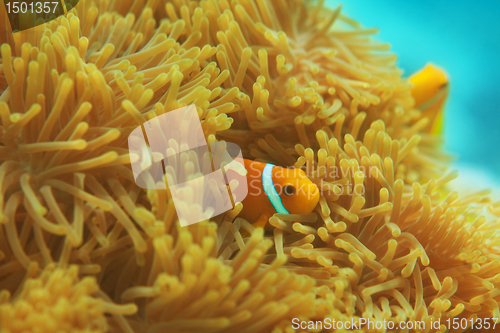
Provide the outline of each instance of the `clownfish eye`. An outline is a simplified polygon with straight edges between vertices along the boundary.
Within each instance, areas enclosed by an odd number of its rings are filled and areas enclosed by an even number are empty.
[[[283,188],[283,192],[285,196],[291,196],[295,194],[295,187],[292,185],[285,185]]]

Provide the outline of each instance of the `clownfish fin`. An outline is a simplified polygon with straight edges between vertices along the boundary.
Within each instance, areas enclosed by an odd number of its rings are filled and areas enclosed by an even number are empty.
[[[428,63],[424,68],[415,73],[409,77],[409,81],[414,85],[411,90],[411,94],[415,101],[415,107],[422,111],[422,116],[428,118],[430,122],[428,128],[428,133],[438,134],[442,134],[443,126],[443,109],[448,94],[449,86],[448,76],[445,71],[436,66]]]
[[[260,227],[265,228],[268,223],[269,219],[270,219],[271,215],[264,213],[263,213],[257,221],[251,224],[254,228],[256,228]],[[241,228],[240,231],[242,238],[245,238],[251,236],[251,233],[243,228]]]
[[[263,213],[260,217],[256,222],[252,224],[255,228],[260,227],[264,228],[267,224],[271,216],[268,214]]]

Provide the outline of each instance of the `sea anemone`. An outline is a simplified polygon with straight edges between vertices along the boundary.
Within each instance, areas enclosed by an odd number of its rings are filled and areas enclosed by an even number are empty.
[[[132,314],[138,310],[134,304],[124,305],[117,305],[109,302],[108,298],[99,291],[99,287],[94,277],[87,276],[79,280],[79,271],[77,266],[73,265],[67,269],[59,268],[54,264],[48,264],[40,274],[38,274],[36,261],[29,269],[30,275],[39,275],[37,278],[26,278],[23,282],[23,286],[9,303],[9,294],[4,291],[0,296],[0,318],[2,322],[2,331],[9,332],[21,332],[32,331],[36,327],[41,327],[41,331],[102,332],[109,328],[105,314],[117,315]],[[101,295],[97,297],[91,295]],[[118,320],[118,324],[123,323]]]
[[[388,46],[372,40],[373,29],[366,28],[342,14],[340,6],[334,11],[309,1],[221,0],[191,1],[139,0],[82,0],[65,16],[15,35],[1,46],[0,89],[0,329],[10,332],[38,331],[215,332],[290,332],[294,318],[305,321],[369,319],[375,321],[425,321],[423,332],[437,331],[429,325],[440,318],[443,332],[448,318],[467,319],[466,329],[475,318],[500,318],[499,204],[491,204],[486,192],[460,197],[444,185],[458,175],[454,172],[446,173],[448,158],[441,150],[439,137],[428,132],[428,120],[414,105],[409,81],[403,77]],[[297,215],[275,214],[268,222],[275,230],[268,234],[238,216],[242,203],[219,217],[181,228],[169,190],[143,190],[136,185],[129,165],[135,158],[127,148],[127,136],[139,125],[162,114],[189,105],[195,105],[207,142],[230,141],[241,146],[244,157],[284,166],[302,167],[321,190],[320,202],[312,214]],[[365,325],[363,332],[376,331]]]

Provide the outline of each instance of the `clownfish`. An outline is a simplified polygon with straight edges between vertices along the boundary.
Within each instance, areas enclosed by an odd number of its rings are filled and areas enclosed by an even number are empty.
[[[244,159],[244,164],[247,171],[247,176],[248,194],[242,203],[243,207],[239,215],[241,217],[252,223],[254,227],[265,227],[270,219],[275,213],[286,214],[307,214],[312,212],[318,203],[320,196],[318,187],[312,181],[308,179],[304,171],[297,168],[285,168],[265,163]]]
[[[423,112],[423,116],[428,118],[430,121],[428,131],[433,134],[441,134],[443,126],[443,110],[449,89],[449,84],[447,75],[445,71],[432,64],[427,64],[424,68],[410,76],[409,80],[413,85],[411,90],[411,94],[415,101],[415,107],[419,109]]]

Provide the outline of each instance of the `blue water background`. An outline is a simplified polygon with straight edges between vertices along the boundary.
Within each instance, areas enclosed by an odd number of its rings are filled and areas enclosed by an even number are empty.
[[[343,13],[359,22],[364,26],[378,28],[381,32],[375,36],[378,40],[391,43],[392,51],[398,55],[398,65],[405,71],[405,77],[421,68],[429,61],[444,68],[449,73],[451,89],[445,112],[445,120],[444,133],[446,150],[459,157],[453,166],[461,172],[461,178],[467,176],[469,184],[476,182],[481,189],[486,185],[498,187],[500,183],[500,21],[500,0],[473,1],[457,0],[453,1],[441,0],[400,1],[388,0],[348,0],[343,3]],[[333,8],[338,5],[339,1],[326,0],[326,5]]]

